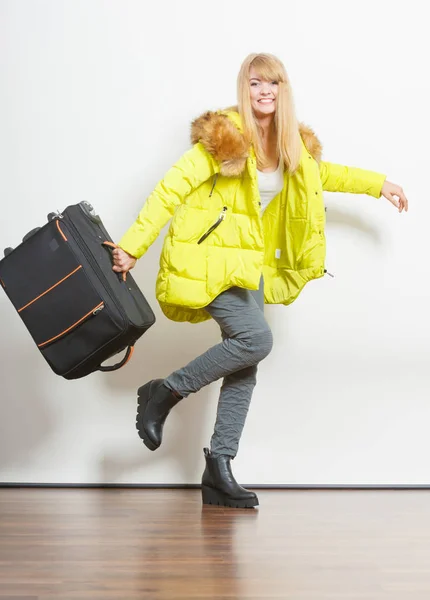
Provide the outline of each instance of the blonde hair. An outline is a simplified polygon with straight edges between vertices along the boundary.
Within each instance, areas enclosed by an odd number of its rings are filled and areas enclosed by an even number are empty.
[[[296,115],[291,85],[285,68],[282,62],[274,55],[263,53],[254,53],[247,56],[241,66],[237,79],[238,111],[242,120],[244,137],[253,145],[257,160],[258,168],[265,168],[269,165],[262,144],[261,129],[251,107],[249,75],[252,66],[262,80],[278,81],[278,90],[274,123],[277,139],[277,154],[283,161],[286,168],[290,174],[294,173],[299,166],[301,154],[301,144],[298,121]]]

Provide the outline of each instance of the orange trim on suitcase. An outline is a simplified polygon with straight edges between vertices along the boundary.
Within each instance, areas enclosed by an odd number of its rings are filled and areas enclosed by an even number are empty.
[[[123,366],[125,366],[131,359],[133,355],[134,351],[134,346],[131,346],[130,349],[130,354],[128,358],[124,364]]]
[[[118,248],[118,245],[112,242],[108,241],[104,241],[103,243],[102,241],[102,245],[105,245],[113,248],[116,249]]]
[[[80,269],[82,268],[82,265],[79,265],[78,267],[62,279],[38,296],[17,311],[20,312],[29,306],[49,292],[67,279],[75,273]]]
[[[80,319],[68,328],[59,334],[40,344],[38,344],[39,349],[40,348],[55,340],[59,338],[74,328],[88,317],[98,309],[102,307],[104,307],[104,302],[101,302],[100,304],[95,307]]]
[[[65,241],[67,241],[67,239],[65,235],[61,229],[60,226],[58,218],[56,222],[57,228],[58,230]]]

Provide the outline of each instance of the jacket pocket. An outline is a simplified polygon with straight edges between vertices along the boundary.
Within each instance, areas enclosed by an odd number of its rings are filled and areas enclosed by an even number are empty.
[[[197,243],[199,244],[203,242],[222,222],[225,218],[228,207],[224,206],[217,220],[200,238]]]
[[[296,260],[296,268],[301,269],[310,268],[320,261],[324,255],[325,239],[324,233],[322,227],[317,228],[319,229],[314,229],[312,233],[307,238],[301,249],[301,250]]]

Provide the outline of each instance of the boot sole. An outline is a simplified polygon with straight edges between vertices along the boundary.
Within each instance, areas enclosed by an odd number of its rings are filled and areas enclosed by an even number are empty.
[[[136,426],[137,431],[139,436],[143,441],[146,447],[152,451],[154,451],[160,446],[154,444],[146,432],[143,424],[143,420],[146,407],[149,400],[149,383],[141,387],[138,391],[137,407]]]
[[[252,508],[259,505],[258,499],[236,500],[227,496],[220,491],[210,487],[203,485],[201,487],[203,504],[212,505],[224,506],[234,508]]]

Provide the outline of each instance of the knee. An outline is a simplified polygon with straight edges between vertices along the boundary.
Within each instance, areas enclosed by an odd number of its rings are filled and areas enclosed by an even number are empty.
[[[268,326],[263,330],[259,331],[250,333],[248,350],[251,350],[254,363],[255,364],[261,361],[269,355],[272,349],[273,345],[273,339],[272,332]]]

